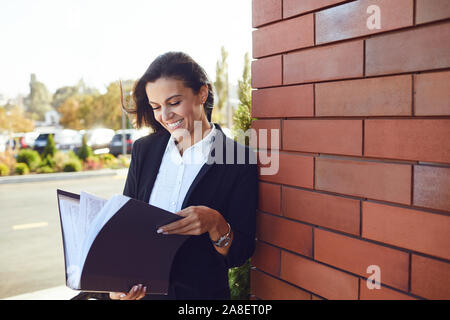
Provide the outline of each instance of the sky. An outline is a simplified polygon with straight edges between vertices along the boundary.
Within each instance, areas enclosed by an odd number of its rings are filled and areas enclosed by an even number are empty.
[[[251,0],[18,0],[8,1],[2,0],[0,4],[0,94],[5,98],[12,98],[19,94],[28,95],[30,74],[35,73],[38,81],[43,82],[52,94],[60,87],[74,85],[82,78],[88,86],[97,88],[100,92],[104,92],[108,84],[119,79],[138,79],[157,56],[168,51],[185,51],[205,69],[212,81],[214,81],[216,64],[221,54],[221,45],[228,51],[229,80],[232,84],[242,76],[244,56],[246,52],[252,54]]]

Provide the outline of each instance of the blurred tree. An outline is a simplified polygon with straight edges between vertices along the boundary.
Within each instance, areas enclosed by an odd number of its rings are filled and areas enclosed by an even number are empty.
[[[66,99],[59,105],[57,109],[60,115],[60,123],[64,128],[68,128],[76,130],[85,129],[81,122],[80,111],[80,97],[74,96]]]
[[[52,106],[56,109],[61,105],[69,98],[75,96],[79,94],[79,88],[76,86],[67,86],[59,88],[58,88],[53,95],[52,104]]]
[[[0,108],[0,131],[2,130],[14,132],[28,132],[34,130],[34,121],[30,120],[29,117],[21,107],[14,105],[11,109],[7,110],[6,108]]]
[[[251,83],[251,67],[250,62],[249,55],[247,52],[244,57],[244,68],[242,78],[241,80],[238,80],[238,91],[239,103],[235,112],[233,116],[234,125],[233,132],[236,137],[241,129],[245,133],[250,127],[252,119],[251,114],[251,90],[252,92]]]
[[[233,127],[233,132],[235,139],[239,141],[239,135],[244,133],[250,128],[252,119],[251,116],[251,81],[250,62],[248,53],[246,53],[244,57],[244,67],[242,79],[238,81],[238,88],[239,104],[233,115],[234,126]],[[236,300],[249,299],[250,289],[250,259],[248,259],[245,264],[239,267],[229,269],[229,282],[231,295],[231,299]],[[249,145],[249,139],[246,135],[244,144]]]
[[[216,79],[214,83],[214,88],[217,96],[217,100],[215,106],[213,110],[214,122],[218,122],[219,124],[223,125],[226,119],[226,115],[224,113],[225,110],[224,105],[226,108],[228,101],[228,92],[229,88],[228,77],[228,62],[227,64],[228,53],[223,45],[221,48],[221,58],[217,61],[216,66]]]
[[[46,112],[51,110],[52,96],[46,87],[42,82],[37,81],[35,74],[31,74],[29,86],[30,86],[30,91],[29,95],[25,99],[25,105],[27,106],[27,110],[31,115],[32,119],[37,120],[44,120],[45,114]]]
[[[108,85],[106,93],[100,97],[99,101],[96,101],[101,108],[97,109],[102,116],[98,124],[112,129],[117,130],[121,128],[122,115],[122,109],[120,97],[120,88],[118,82],[113,82]]]

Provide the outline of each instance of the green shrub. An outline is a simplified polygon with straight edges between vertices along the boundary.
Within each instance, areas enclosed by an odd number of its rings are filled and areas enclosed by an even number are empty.
[[[42,159],[44,159],[48,156],[53,157],[57,151],[57,149],[52,134],[49,134],[47,139],[47,143],[42,153]]]
[[[93,151],[92,150],[87,144],[86,135],[84,135],[82,141],[82,145],[80,149],[78,151],[77,155],[82,161],[86,161],[87,158],[93,155]]]
[[[102,168],[103,166],[102,162],[101,161],[98,156],[91,156],[87,158],[83,164],[85,170],[97,170]]]
[[[119,155],[118,158],[119,163],[122,168],[128,168],[130,164],[130,159],[131,161],[130,157],[123,155]]]
[[[53,171],[56,166],[56,162],[54,158],[55,157],[50,156],[50,154],[49,154],[41,161],[41,165],[40,163],[39,168],[44,167],[48,167],[52,169]]]
[[[2,163],[0,163],[0,176],[5,176],[9,175],[10,171],[8,166]]]
[[[36,171],[38,173],[53,173],[55,172],[53,168],[48,166],[41,166],[43,167],[39,167]]]
[[[30,149],[24,149],[20,150],[17,156],[17,162],[19,163],[23,163],[27,164],[27,167],[32,171],[36,170],[39,166],[41,162],[41,159],[38,152],[34,150]]]
[[[16,164],[15,172],[20,175],[24,175],[29,173],[29,169],[27,164],[19,162],[19,163]]]
[[[70,159],[72,160],[67,161],[63,166],[63,171],[66,172],[77,172],[82,170],[82,164],[80,160]]]
[[[99,156],[101,162],[103,166],[109,168],[116,169],[120,167],[120,164],[117,158],[116,158],[111,154],[103,154]]]

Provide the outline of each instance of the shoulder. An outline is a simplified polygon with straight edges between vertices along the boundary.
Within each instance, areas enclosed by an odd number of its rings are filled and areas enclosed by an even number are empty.
[[[164,141],[168,142],[167,141],[170,135],[166,132],[161,131],[159,132],[152,133],[150,134],[142,137],[136,140],[133,144],[133,149],[136,152],[140,150],[149,148],[153,145],[163,143]]]

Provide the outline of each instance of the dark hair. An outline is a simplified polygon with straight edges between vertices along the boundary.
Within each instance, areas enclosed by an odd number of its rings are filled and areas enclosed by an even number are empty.
[[[141,78],[137,81],[133,91],[133,98],[135,105],[135,109],[126,109],[128,113],[136,114],[136,124],[138,128],[146,125],[152,128],[154,132],[159,132],[164,129],[160,123],[156,121],[152,108],[150,107],[145,88],[148,82],[153,82],[161,78],[170,78],[183,81],[185,86],[192,89],[194,94],[198,94],[203,85],[208,85],[208,96],[204,105],[204,108],[208,121],[211,121],[211,117],[214,101],[214,97],[211,83],[204,69],[188,55],[182,52],[168,52],[157,57],[150,65]]]

